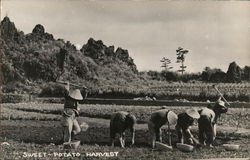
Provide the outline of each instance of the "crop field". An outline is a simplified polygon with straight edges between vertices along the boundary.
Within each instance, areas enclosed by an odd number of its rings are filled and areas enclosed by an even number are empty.
[[[201,102],[212,101],[216,101],[219,95],[213,87],[214,83],[173,83],[175,82],[169,83],[157,81],[156,82],[145,85],[142,87],[141,85],[136,87],[130,86],[131,88],[122,89],[116,86],[108,85],[103,88],[99,88],[99,90],[95,91],[94,90],[89,92],[88,98],[94,98],[117,99],[131,99],[140,97],[141,98],[145,98],[145,96],[154,97],[158,100],[163,100],[186,101],[197,101]],[[249,102],[250,88],[250,83],[216,83],[216,86],[228,101],[233,102]],[[20,93],[18,94],[8,93],[1,94],[3,103],[14,103],[27,102],[31,99],[38,96],[36,95],[31,95]],[[59,95],[63,95],[62,90],[51,89],[47,94],[43,93],[39,98],[43,97],[52,96],[58,96],[58,93],[62,93]],[[58,99],[53,101],[53,98],[50,98],[48,103],[55,102],[60,102],[61,100],[58,101]]]
[[[213,86],[214,85],[216,84],[212,83],[167,83],[161,84],[161,82],[157,82],[160,83],[155,85],[156,86],[151,86],[151,89],[154,89],[158,91],[162,90],[163,91],[175,92],[176,91],[191,92],[193,93],[191,94],[197,94],[201,92],[202,91],[209,93],[212,95],[217,95],[217,93]],[[219,83],[215,85],[222,93],[227,95],[234,94],[248,94],[250,93],[249,88],[250,90],[250,83]]]
[[[20,103],[16,104],[6,103],[2,104],[1,119],[6,120],[10,119],[13,120],[60,120],[60,115],[62,111],[63,105],[61,104],[52,104],[46,103],[48,104],[38,103]],[[84,117],[99,118],[108,119],[113,112],[118,111],[125,111],[130,112],[136,116],[138,123],[146,123],[150,115],[153,111],[158,110],[162,108],[162,106],[141,106],[109,105],[100,105],[84,104],[80,106],[80,116]],[[237,126],[242,128],[246,128],[250,129],[249,123],[250,119],[250,108],[229,108],[229,110],[226,114],[222,114],[220,121],[218,123],[219,125],[223,124],[225,126]],[[166,108],[173,111],[177,114],[184,111],[186,109],[190,107],[186,106],[181,107],[177,107],[163,106]],[[197,107],[198,109],[203,107]]]
[[[213,83],[168,83],[156,82],[156,84],[154,84],[147,89],[148,91],[144,90],[144,94],[146,91],[146,93],[154,95],[158,97],[181,97],[185,98],[189,100],[203,100],[203,101],[207,99],[214,100],[218,97],[218,94],[212,85],[216,85]],[[216,86],[220,91],[228,100],[235,101],[239,100],[242,101],[247,101],[249,100],[250,88],[250,83],[238,83],[240,84],[232,83],[217,83]]]
[[[35,159],[34,156],[40,156],[39,159],[125,159],[167,159],[193,159],[221,157],[222,158],[239,158],[250,157],[249,148],[250,150],[250,129],[249,125],[250,115],[250,108],[230,108],[228,112],[220,117],[218,128],[218,138],[216,139],[214,148],[198,148],[190,153],[180,151],[174,147],[174,151],[162,151],[152,150],[148,143],[148,134],[146,122],[153,111],[163,108],[160,106],[134,106],[112,105],[90,105],[84,104],[80,105],[81,110],[78,122],[86,122],[89,126],[88,130],[79,134],[76,138],[81,140],[81,145],[75,150],[65,150],[60,143],[62,136],[62,128],[60,124],[61,114],[63,104],[23,103],[14,104],[10,103],[1,104],[1,138],[0,136],[1,148],[0,154],[4,159]],[[111,113],[121,110],[130,112],[136,115],[138,122],[136,129],[135,145],[130,147],[130,135],[126,134],[127,145],[125,149],[119,147],[118,139],[114,148],[109,145],[109,118]],[[229,143],[240,144],[240,151],[226,151],[221,145],[225,143]],[[92,157],[87,154],[96,152],[109,153],[117,152],[118,156],[108,157]],[[183,112],[187,107],[165,107],[177,113]],[[176,141],[176,135],[171,125],[173,141],[174,145]],[[163,133],[163,142],[168,143],[167,133]],[[197,138],[197,124],[191,130]],[[29,155],[29,158],[27,156],[28,153],[45,153],[48,155]],[[72,154],[67,156],[62,156],[62,153]],[[74,157],[73,153],[77,153],[77,156]]]

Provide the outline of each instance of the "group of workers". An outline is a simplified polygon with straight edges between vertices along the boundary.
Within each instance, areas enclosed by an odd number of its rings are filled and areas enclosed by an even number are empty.
[[[150,117],[148,123],[148,128],[150,136],[150,143],[153,149],[155,146],[156,141],[162,142],[162,127],[165,125],[174,126],[178,136],[178,143],[183,143],[193,145],[207,145],[211,148],[216,136],[216,124],[218,119],[222,113],[226,113],[228,109],[225,105],[224,101],[219,98],[215,105],[204,108],[197,110],[193,108],[188,109],[184,112],[177,115],[172,111],[165,109],[158,110],[153,112]],[[62,123],[64,127],[64,135],[63,142],[70,142],[74,137],[77,134],[81,131],[81,129],[76,118],[79,116],[79,112],[78,101],[83,100],[87,95],[87,91],[83,98],[79,89],[69,91],[69,83],[65,86],[66,90],[64,108],[63,114]],[[111,145],[114,146],[115,137],[118,133],[121,147],[125,147],[125,130],[130,130],[131,136],[131,144],[133,145],[135,141],[135,130],[136,118],[133,114],[122,111],[112,113],[110,123],[110,133]],[[199,137],[198,141],[192,134],[190,130],[196,120],[198,121]]]

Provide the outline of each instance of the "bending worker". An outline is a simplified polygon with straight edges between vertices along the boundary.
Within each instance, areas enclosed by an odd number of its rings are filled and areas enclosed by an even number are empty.
[[[110,128],[110,132],[111,144],[113,148],[116,134],[119,134],[119,139],[121,147],[124,148],[125,146],[125,130],[128,129],[130,130],[131,134],[131,145],[135,144],[134,143],[135,131],[136,117],[133,115],[127,112],[121,111],[117,112],[116,112],[111,115]]]
[[[148,122],[148,126],[150,137],[150,142],[153,149],[155,146],[155,141],[157,141],[162,142],[161,127],[166,124],[173,125],[175,125],[177,120],[177,115],[173,112],[166,109],[161,109],[163,110],[159,110],[152,113],[150,118]]]
[[[200,113],[200,117],[198,121],[199,133],[199,140],[202,145],[206,145],[210,147],[212,147],[212,143],[213,143],[216,137],[216,125],[217,121],[222,113],[226,113],[228,110],[228,109],[225,105],[224,101],[221,100],[221,97],[220,97],[215,104],[215,105],[210,108],[205,108],[199,111]]]
[[[200,116],[197,110],[195,109],[189,109],[182,113],[178,114],[178,118],[176,128],[177,133],[178,137],[178,142],[180,143],[184,143],[192,145],[197,144],[198,146],[199,142],[192,134],[190,130],[192,125],[194,124],[194,120],[199,118]]]
[[[78,101],[83,100],[83,98],[79,89],[76,89],[72,91],[70,91],[69,85],[70,85],[68,81],[67,84],[65,87],[66,90],[65,97],[64,107],[62,120],[62,124],[64,128],[63,131],[63,141],[66,142],[71,142],[71,141],[77,133],[78,134],[81,130],[81,129],[77,120],[77,116],[79,116],[79,113],[80,109],[78,105]],[[87,95],[87,92],[85,92],[85,99]]]

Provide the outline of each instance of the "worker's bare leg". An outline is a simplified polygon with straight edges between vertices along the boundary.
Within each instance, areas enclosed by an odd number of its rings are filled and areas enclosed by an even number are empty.
[[[122,135],[120,133],[119,138],[120,144],[122,148],[124,148],[123,139]]]

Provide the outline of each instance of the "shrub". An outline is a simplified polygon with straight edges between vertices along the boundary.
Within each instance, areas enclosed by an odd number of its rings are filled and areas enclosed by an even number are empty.
[[[50,83],[44,87],[39,95],[39,96],[44,97],[63,97],[65,93],[65,90],[63,86],[56,84],[52,84]]]

